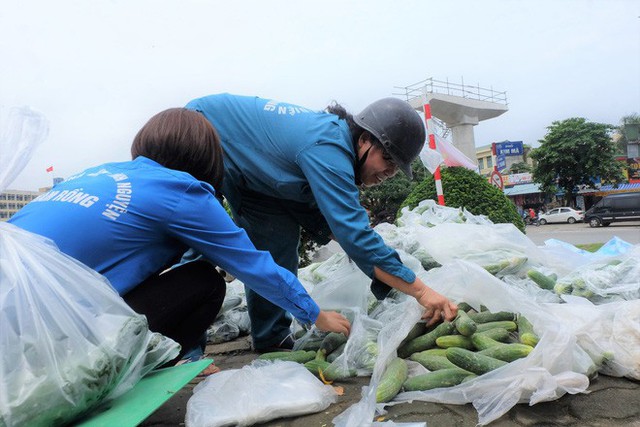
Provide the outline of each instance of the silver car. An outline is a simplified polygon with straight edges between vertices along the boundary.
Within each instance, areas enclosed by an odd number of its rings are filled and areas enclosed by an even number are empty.
[[[539,214],[539,221],[541,225],[548,223],[567,223],[572,224],[578,221],[583,221],[584,217],[584,212],[567,207],[560,207],[549,210],[548,212]]]

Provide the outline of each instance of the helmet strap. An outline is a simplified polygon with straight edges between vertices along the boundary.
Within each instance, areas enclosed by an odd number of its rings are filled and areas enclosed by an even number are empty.
[[[366,161],[368,156],[368,154],[371,149],[373,145],[370,145],[369,147],[362,156],[358,159],[356,161],[354,165],[355,176],[356,180],[356,185],[361,185],[362,183],[360,175],[360,171],[362,166]]]

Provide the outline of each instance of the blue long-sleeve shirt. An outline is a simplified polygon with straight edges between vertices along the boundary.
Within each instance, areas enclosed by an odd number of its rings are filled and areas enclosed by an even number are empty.
[[[10,222],[20,227],[53,240],[61,251],[75,258],[107,277],[119,294],[124,295],[147,278],[169,265],[189,248],[195,249],[207,259],[237,277],[246,285],[275,304],[290,312],[303,323],[314,323],[319,313],[319,308],[292,273],[276,264],[268,252],[256,250],[244,231],[237,227],[215,197],[215,191],[211,185],[197,180],[187,173],[166,168],[145,157],[139,157],[132,161],[105,164],[85,171],[66,180],[27,205],[11,218]]]
[[[281,199],[304,203],[320,211],[327,235],[330,231],[343,249],[368,277],[373,277],[375,266],[410,283],[415,280],[415,274],[402,264],[397,253],[385,244],[383,240],[370,226],[368,216],[359,201],[359,190],[355,183],[354,167],[356,155],[347,123],[336,115],[313,111],[296,105],[255,97],[218,94],[196,99],[187,104],[187,108],[201,112],[216,128],[220,136],[224,152],[225,171],[223,194],[233,206],[236,193],[244,189]],[[321,234],[321,224],[310,224],[311,230],[313,234]]]

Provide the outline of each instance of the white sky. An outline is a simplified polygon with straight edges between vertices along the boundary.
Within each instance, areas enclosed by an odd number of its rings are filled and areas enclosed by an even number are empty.
[[[192,98],[219,92],[255,95],[291,102],[319,110],[335,99],[355,114],[369,103],[398,91],[395,86],[407,86],[427,78],[472,84],[507,92],[509,112],[475,127],[476,146],[504,140],[521,140],[535,147],[552,121],[575,117],[617,125],[622,116],[640,112],[640,0],[472,0],[359,1],[337,0],[313,1],[167,0],[4,0],[0,13],[0,107],[27,105],[43,113],[50,122],[50,136],[36,151],[28,166],[8,188],[30,190],[49,185],[53,176],[65,177],[99,163],[128,160],[130,143],[140,127],[154,114],[169,107],[182,106]],[[49,165],[54,165],[54,174],[45,173]]]

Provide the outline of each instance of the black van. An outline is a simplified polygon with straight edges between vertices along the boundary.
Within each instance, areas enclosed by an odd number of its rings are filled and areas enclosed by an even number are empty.
[[[588,222],[591,227],[608,226],[613,222],[622,221],[629,221],[640,220],[640,192],[615,194],[605,196],[585,213],[584,222]]]

